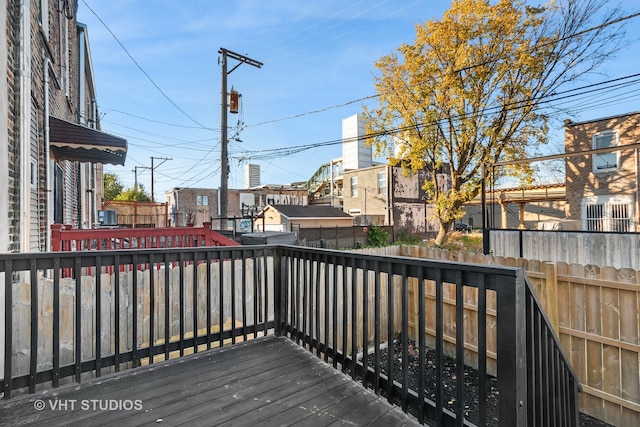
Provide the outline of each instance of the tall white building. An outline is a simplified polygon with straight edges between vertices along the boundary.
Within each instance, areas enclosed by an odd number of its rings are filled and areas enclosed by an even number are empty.
[[[260,185],[260,165],[256,164],[246,164],[244,170],[244,186],[246,189],[256,187]]]
[[[348,170],[364,168],[372,166],[373,164],[372,147],[366,145],[366,125],[364,121],[358,114],[354,115],[342,120],[342,151],[343,169]]]

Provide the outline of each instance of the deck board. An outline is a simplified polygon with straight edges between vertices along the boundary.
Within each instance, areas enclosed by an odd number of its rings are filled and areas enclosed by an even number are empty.
[[[286,338],[269,336],[139,368],[106,375],[78,384],[70,384],[29,395],[18,396],[6,401],[0,401],[0,424],[9,426],[32,425],[60,426],[101,425],[140,426],[147,425],[188,426],[299,425],[327,426],[350,425],[378,425],[382,426],[419,425],[416,420],[362,386]],[[86,410],[92,405],[91,400],[121,400],[141,400],[142,410]],[[49,408],[56,399],[67,404],[67,410]],[[40,412],[34,409],[36,400],[44,401],[46,408]],[[72,400],[76,401],[74,410],[69,407]]]

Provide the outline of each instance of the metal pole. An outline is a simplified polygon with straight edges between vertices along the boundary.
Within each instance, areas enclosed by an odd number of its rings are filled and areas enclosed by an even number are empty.
[[[489,231],[487,227],[486,204],[486,166],[484,163],[481,167],[481,212],[482,224],[483,246],[483,254],[488,255],[490,252]]]

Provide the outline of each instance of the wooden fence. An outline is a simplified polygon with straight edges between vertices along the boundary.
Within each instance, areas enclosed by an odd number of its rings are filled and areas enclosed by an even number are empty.
[[[416,246],[399,246],[392,248],[384,248],[384,254],[524,268],[563,346],[582,384],[583,392],[580,397],[580,411],[617,426],[635,426],[640,424],[640,271],[564,263],[555,263],[435,249]],[[455,342],[455,318],[448,315],[455,307],[455,290],[444,288],[445,303],[445,341]],[[465,322],[473,321],[478,306],[473,292],[464,292]],[[490,320],[496,313],[495,301],[487,300],[487,329],[489,357],[491,357],[491,336],[495,334],[494,326]],[[474,336],[465,336],[465,352],[474,353]],[[434,289],[429,289],[425,295],[425,306],[428,311],[433,299]],[[425,332],[427,340],[433,339],[434,329],[427,323]],[[415,317],[409,319],[415,334]]]
[[[205,297],[207,284],[207,263],[196,264],[190,263],[181,270],[178,266],[169,266],[169,274],[165,276],[165,266],[145,270],[130,268],[120,272],[101,273],[100,297],[96,296],[96,278],[95,269],[85,271],[81,278],[81,353],[83,361],[95,358],[96,341],[96,310],[100,310],[100,333],[102,356],[112,355],[115,351],[117,330],[120,354],[136,348],[149,348],[150,319],[154,319],[152,344],[159,345],[164,342],[165,332],[164,325],[169,325],[170,343],[185,337],[193,337],[194,331],[198,331],[198,337],[206,334],[207,306]],[[262,316],[264,306],[256,311],[254,293],[268,293],[268,299],[273,299],[273,283],[253,283],[253,277],[247,277],[250,285],[243,288],[243,282],[237,279],[232,286],[232,277],[243,277],[243,271],[253,271],[256,259],[246,258],[208,264],[212,287],[217,287],[211,291],[211,333],[232,330],[231,319],[236,319],[236,323],[243,319],[247,324],[254,325],[265,319],[255,319],[254,315]],[[29,372],[31,339],[28,326],[31,318],[31,301],[38,300],[38,370],[51,369],[54,342],[53,337],[53,327],[54,287],[52,278],[39,277],[38,282],[38,296],[33,298],[29,281],[24,279],[13,284],[14,307],[13,332],[14,341],[13,374],[18,376]],[[59,287],[60,315],[60,365],[72,364],[74,360],[75,344],[75,289],[76,283],[74,278],[61,278]],[[219,282],[223,288],[224,295],[238,294],[238,301],[233,314],[231,298],[219,301]],[[134,320],[137,324],[138,333],[135,346],[130,336]],[[258,259],[258,263],[268,263],[264,268],[272,269],[272,259]],[[152,306],[149,302],[151,295],[155,295],[157,303]],[[194,285],[194,271],[197,267],[197,285]],[[273,319],[273,308],[267,315]],[[159,354],[156,359],[161,360],[165,355]],[[150,288],[150,283],[154,283],[153,294]],[[137,306],[133,305],[135,291]],[[221,326],[219,319],[227,319]],[[141,364],[147,364],[149,360],[141,360]],[[153,306],[153,317],[148,310]],[[164,321],[167,312],[169,322]],[[116,293],[116,282],[120,286]],[[198,323],[194,326],[194,317]]]
[[[618,268],[631,268],[640,271],[640,233],[626,233],[570,231],[514,230],[490,230],[490,250],[493,255],[503,257],[518,257],[533,260],[542,260],[572,264],[607,266]]]

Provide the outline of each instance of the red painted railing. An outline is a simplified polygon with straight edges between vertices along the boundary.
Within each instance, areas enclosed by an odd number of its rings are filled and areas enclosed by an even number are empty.
[[[201,227],[179,227],[145,228],[83,229],[73,229],[67,225],[55,224],[51,225],[51,250],[55,252],[70,251],[159,248],[198,247],[223,246],[239,246],[240,244],[211,229],[211,224],[207,222]]]

